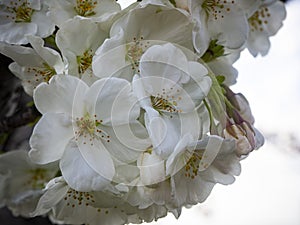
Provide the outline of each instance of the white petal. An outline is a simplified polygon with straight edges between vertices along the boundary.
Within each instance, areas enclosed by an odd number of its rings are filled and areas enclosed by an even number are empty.
[[[116,125],[126,124],[137,119],[140,109],[136,103],[137,101],[132,92],[130,83],[124,79],[116,78],[104,78],[95,82],[91,87],[87,93],[85,98],[90,108],[89,111],[94,112],[99,120],[102,120],[101,124],[111,126],[111,124]]]
[[[101,141],[96,139],[93,141],[93,145],[87,140],[83,137],[79,137],[77,142],[78,144],[79,150],[83,158],[90,167],[97,173],[106,179],[111,181],[115,173],[115,170],[113,161],[108,149],[106,149],[106,148]]]
[[[114,23],[111,29],[111,36],[119,32],[120,28],[126,31],[125,36],[128,41],[133,41],[134,36],[136,38],[144,37],[144,40],[159,40],[171,42],[176,43],[180,45],[192,49],[192,24],[188,17],[176,9],[174,7],[173,9],[166,6],[156,5],[147,5],[146,7],[140,8],[136,8],[130,11],[125,16],[121,17],[118,21]]]
[[[169,157],[166,162],[166,174],[169,175],[173,176],[174,175],[181,169],[185,166],[186,162],[184,158],[185,157],[181,157],[185,152],[188,145],[189,144],[192,142],[193,138],[189,133],[188,133],[184,135],[177,144],[174,150]]]
[[[116,77],[121,77],[131,81],[133,73],[131,68],[131,64],[125,60],[126,51],[126,46],[124,38],[124,31],[121,29],[119,33],[114,35],[110,38],[105,40],[101,46],[97,50],[93,59],[92,66],[95,75],[100,78],[113,76]]]
[[[218,17],[217,21],[212,15],[209,19],[207,25],[209,30],[211,34],[215,39],[217,36],[219,41],[229,48],[236,49],[242,46],[245,42],[248,36],[248,30],[249,30],[247,18],[244,14],[244,12],[233,5],[232,7],[228,6],[230,9],[230,13],[226,13],[225,11],[227,7],[224,7],[224,17],[222,18]]]
[[[187,82],[189,80],[188,71],[188,64],[187,59],[183,52],[172,44],[168,43],[163,45],[155,45],[149,48],[141,57],[139,69],[140,69],[141,77],[156,76],[165,78],[165,79],[174,81],[176,83],[180,81],[183,83]]]
[[[34,49],[45,62],[50,66],[54,68],[57,74],[59,74],[63,73],[64,69],[64,65],[61,58],[60,54],[56,51],[50,48],[46,47],[44,47],[44,43],[43,39],[36,36],[27,36],[27,38]]]
[[[236,81],[238,74],[238,72],[227,59],[228,58],[220,57],[208,63],[207,64],[213,72],[216,75],[220,75],[225,77],[224,85],[225,84],[228,86],[230,86],[236,83]]]
[[[166,179],[165,178],[165,173],[164,160],[163,160],[153,152],[151,154],[147,153],[142,153],[141,156],[137,162],[137,166],[139,167],[140,171],[140,177],[143,185],[152,185],[161,182]]]
[[[29,66],[27,65],[36,66],[40,66],[42,65],[41,61],[42,61],[40,56],[38,55],[34,49],[17,45],[11,45],[4,43],[0,43],[0,52],[8,57],[9,57],[15,61],[15,62],[21,66]]]
[[[151,142],[148,136],[147,129],[138,122],[133,122],[135,123],[126,124],[119,126],[114,126],[113,129],[107,130],[112,138],[116,140],[109,143],[106,143],[107,146],[111,151],[115,152],[115,156],[120,159],[120,160],[125,162],[129,160],[124,160],[127,159],[136,159],[135,155],[139,155],[140,153],[144,151],[150,146],[151,146]],[[114,142],[118,142],[120,146],[119,147],[119,148],[108,147],[110,144],[114,144]]]
[[[62,114],[47,113],[41,118],[35,127],[32,135],[30,139],[30,143],[31,149],[29,153],[30,158],[35,162],[39,164],[44,164],[55,161],[60,159],[65,149],[65,148],[69,141],[73,136],[73,130],[72,123],[69,117]]]
[[[78,191],[86,192],[103,190],[107,185],[110,182],[102,177],[91,168],[83,158],[75,142],[69,142],[60,161],[60,168],[63,176],[66,181],[70,187]]]
[[[0,24],[0,28],[1,32],[0,37],[0,41],[12,44],[27,44],[28,42],[26,35],[34,35],[37,33],[37,29],[38,29],[37,25],[32,23],[20,23],[8,22],[5,24]]]
[[[40,199],[35,210],[31,215],[32,216],[43,215],[50,211],[50,210],[58,204],[67,193],[69,187],[65,182],[59,181],[59,178],[56,178],[51,181],[48,183],[52,185],[50,186],[49,186],[44,194]]]
[[[79,56],[83,56],[85,52],[88,52],[92,57],[99,46],[100,46],[108,35],[108,33],[102,30],[99,24],[95,23],[88,19],[83,19],[78,17],[71,20],[66,21],[60,28],[56,36],[56,42],[64,58],[68,63],[68,73],[80,77],[85,73],[79,71],[78,59],[76,58]],[[85,69],[87,73],[91,73],[91,66]],[[80,30],[80,33],[77,31]]]
[[[208,141],[208,142],[204,144],[207,146],[201,146],[200,141],[197,145],[196,148],[199,149],[204,148],[205,150],[201,160],[199,164],[199,171],[203,171],[203,170],[207,169],[214,160],[218,154],[221,149],[222,144],[224,139],[218,136],[209,136],[208,140],[204,140],[204,142]]]
[[[36,106],[39,111],[44,114],[48,112],[61,113],[67,113],[68,115],[72,115],[72,111],[77,104],[81,104],[81,102],[74,102],[75,95],[83,95],[88,88],[88,87],[84,82],[77,78],[72,76],[66,75],[57,75],[50,78],[49,84],[45,83],[40,84],[35,90],[33,98]]]
[[[42,8],[38,11],[35,11],[32,16],[32,22],[30,23],[35,23],[37,26],[37,30],[36,35],[43,38],[50,36],[54,31],[55,29],[55,25],[51,19],[48,13],[48,6],[47,4],[43,2],[42,4]]]

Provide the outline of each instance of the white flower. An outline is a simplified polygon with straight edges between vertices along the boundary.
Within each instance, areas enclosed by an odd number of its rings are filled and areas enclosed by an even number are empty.
[[[134,131],[142,129],[140,124],[136,120],[139,114],[139,107],[135,104],[136,100],[132,93],[130,85],[126,80],[116,78],[102,79],[97,81],[89,88],[84,82],[77,78],[72,76],[62,76],[56,75],[49,82],[39,85],[34,94],[34,101],[37,108],[43,115],[35,127],[30,140],[31,150],[29,153],[34,162],[43,164],[54,161],[60,160],[60,166],[63,176],[71,187],[77,190],[84,191],[104,189],[114,177],[115,173],[114,160],[120,163],[129,163],[137,159],[140,151],[144,149],[144,139],[135,138]],[[148,142],[145,138],[145,145],[148,146]]]
[[[125,212],[119,205],[123,203],[121,199],[108,194],[104,192],[81,192],[73,189],[60,177],[58,177],[50,181],[46,188],[45,192],[39,201],[35,210],[32,214],[32,216],[41,215],[48,213],[51,215],[51,218],[54,222],[70,224],[84,224],[97,225],[101,220],[101,224],[106,225],[112,225],[110,224],[118,225],[125,224],[127,220]]]
[[[193,19],[195,20],[196,24],[193,31],[193,35],[194,47],[201,56],[205,52],[209,45],[210,41],[216,39],[223,45],[228,48],[232,49],[236,49],[242,46],[245,42],[247,38],[248,34],[248,25],[246,16],[244,11],[240,7],[238,1],[214,0],[190,0],[190,5],[189,10]]]
[[[141,76],[135,75],[133,82],[133,89],[139,100],[141,106],[145,111],[145,124],[148,130],[152,143],[154,151],[164,159],[168,157],[176,145],[182,134],[189,132],[197,139],[200,131],[198,116],[195,109],[206,95],[210,89],[211,81],[207,74],[206,68],[199,63],[187,60],[183,52],[178,48],[173,45],[168,43],[163,45],[155,45],[149,48],[143,55],[141,59],[139,68]]]
[[[250,30],[246,45],[249,51],[253,56],[257,56],[260,53],[263,57],[269,52],[270,44],[269,37],[275,35],[282,26],[282,22],[286,16],[286,10],[283,2],[275,0],[268,4],[263,1],[262,2],[259,9],[248,19]]]
[[[57,26],[60,27],[63,23],[69,19],[73,19],[75,17],[85,18],[89,18],[98,21],[105,21],[111,19],[112,15],[120,11],[121,7],[116,1],[112,0],[63,0],[65,1],[57,0],[49,0],[50,9],[50,13],[51,17]]]
[[[44,42],[41,38],[32,36],[26,36],[33,48],[20,46],[16,45],[11,45],[3,43],[0,43],[0,52],[5,55],[11,58],[15,61],[9,65],[10,71],[22,80],[22,84],[26,93],[32,96],[34,88],[39,84],[43,82],[48,82],[53,75],[58,74],[62,74],[64,71],[64,65],[61,58],[60,54],[54,50],[44,46]]]
[[[48,11],[48,6],[45,0],[21,0],[17,1],[9,0],[4,0],[0,2],[0,41],[12,44],[26,44],[29,42],[25,35],[31,35],[38,36],[44,38],[49,36],[54,32],[55,26],[52,22],[47,13]]]
[[[0,171],[5,172],[1,177],[6,179],[0,181],[0,187],[2,186],[6,187],[1,191],[2,198],[1,196],[0,202],[4,202],[5,204],[13,213],[16,216],[20,215],[28,217],[30,213],[34,210],[37,203],[39,199],[42,194],[42,190],[48,182],[50,180],[54,177],[58,170],[58,165],[55,163],[50,164],[41,166],[35,164],[29,159],[27,151],[17,150],[19,151],[11,151],[0,156]]]
[[[131,10],[114,23],[110,31],[110,38],[105,41],[97,51],[93,61],[93,70],[96,76],[101,77],[116,76],[120,76],[130,81],[135,73],[138,72],[138,64],[141,56],[148,48],[154,44],[162,43],[166,41],[178,44],[178,45],[192,49],[192,23],[186,16],[177,10],[162,6],[148,5],[142,8],[136,8]]]
[[[56,36],[56,43],[60,50],[65,61],[67,69],[67,73],[71,75],[76,76],[82,79],[89,85],[98,79],[98,78],[93,75],[92,68],[92,59],[96,50],[103,42],[108,36],[108,33],[102,30],[100,24],[87,19],[82,19],[77,17],[64,23],[60,28]]]
[[[186,205],[193,205],[204,201],[209,195],[213,187],[216,183],[229,184],[233,183],[235,179],[233,175],[239,175],[240,169],[239,159],[235,153],[235,141],[226,140],[217,136],[204,136],[201,140],[194,142],[191,136],[187,134],[180,141],[172,154],[167,161],[166,166],[167,174],[171,174],[171,181],[173,201],[176,206],[179,207]]]

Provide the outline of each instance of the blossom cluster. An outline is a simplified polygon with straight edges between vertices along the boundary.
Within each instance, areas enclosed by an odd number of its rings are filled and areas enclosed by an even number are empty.
[[[143,0],[123,9],[113,0],[1,0],[0,5],[0,52],[14,60],[9,66],[10,71],[20,79],[26,93],[33,97],[33,103],[42,115],[35,125],[29,142],[31,149],[16,150],[0,155],[0,206],[6,206],[16,215],[31,217],[39,215],[48,216],[54,224],[120,224],[150,222],[165,216],[171,211],[178,219],[182,209],[205,201],[216,183],[227,185],[234,182],[241,169],[240,161],[248,156],[250,152],[262,146],[265,139],[254,126],[254,121],[248,101],[242,94],[233,92],[230,87],[236,83],[238,73],[233,64],[245,48],[254,56],[266,55],[270,47],[269,37],[275,34],[281,26],[286,14],[284,4],[276,0]]]

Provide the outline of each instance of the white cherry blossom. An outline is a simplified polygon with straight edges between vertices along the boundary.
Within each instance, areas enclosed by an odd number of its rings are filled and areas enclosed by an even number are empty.
[[[49,8],[46,0],[21,0],[17,1],[9,0],[4,0],[0,2],[0,41],[12,44],[26,44],[29,42],[25,35],[31,35],[38,36],[43,38],[47,37],[51,35],[55,29],[55,26],[48,14]]]
[[[110,20],[112,16],[120,11],[121,7],[116,1],[112,0],[67,0],[63,1],[59,0],[49,0],[50,10],[50,14],[52,19],[59,28],[66,21],[75,17],[88,18],[97,21],[105,21]]]
[[[233,183],[235,179],[234,176],[239,175],[240,169],[239,159],[235,152],[235,141],[226,140],[217,136],[204,136],[201,140],[194,142],[191,136],[187,133],[180,141],[172,154],[167,161],[166,166],[167,174],[171,174],[171,182],[174,204],[178,207],[186,205],[193,205],[205,201],[216,183],[227,184]]]
[[[236,49],[242,46],[245,42],[247,38],[248,34],[248,28],[247,19],[244,11],[240,7],[237,1],[215,0],[191,0],[190,7],[190,12],[192,16],[196,21],[196,25],[194,29],[194,45],[197,51],[201,54],[206,50],[209,44],[210,40],[217,39],[223,45],[231,49]]]
[[[43,115],[34,130],[30,140],[31,150],[29,154],[32,160],[37,163],[43,164],[55,161],[60,160],[60,166],[63,175],[71,187],[77,190],[85,191],[102,189],[106,187],[113,178],[115,174],[114,160],[125,163],[129,163],[135,160],[140,153],[139,152],[143,141],[122,144],[119,140],[119,136],[125,136],[122,138],[130,140],[132,135],[127,128],[128,123],[132,122],[132,130],[136,127],[139,130],[141,125],[135,121],[139,114],[139,109],[135,102],[136,101],[131,91],[130,84],[125,80],[116,78],[102,79],[95,82],[90,88],[82,81],[76,77],[56,75],[48,83],[41,84],[36,90],[34,94],[34,100],[37,108]],[[123,104],[114,104],[117,98]],[[78,170],[78,173],[74,176],[73,170]],[[79,169],[78,164],[82,165]],[[90,174],[86,177],[84,174]],[[148,145],[148,141],[144,142]]]
[[[249,33],[249,37],[248,37],[246,45],[250,53],[254,56],[260,55],[264,56],[268,53],[270,46],[270,42],[269,37],[275,35],[282,26],[283,25],[282,21],[286,18],[286,12],[284,4],[280,1],[268,1],[266,2],[262,1],[260,6],[257,11],[254,12],[248,20],[250,28]]]
[[[65,62],[66,66],[67,73],[71,75],[76,76],[80,78],[90,85],[99,78],[93,76],[92,65],[92,59],[96,50],[103,42],[108,36],[108,34],[106,31],[102,30],[100,24],[87,19],[82,19],[77,17],[71,20],[67,21],[62,25],[57,33],[56,38],[56,43],[61,52]],[[81,31],[78,33],[79,29]]]
[[[12,73],[22,80],[22,84],[26,93],[32,96],[34,88],[39,84],[43,82],[48,82],[52,76],[56,74],[60,74],[64,73],[64,65],[60,54],[56,51],[48,47],[44,47],[44,42],[41,38],[34,36],[26,36],[33,48],[20,46],[16,45],[11,45],[3,43],[0,43],[0,52],[5,55],[13,59],[15,61],[9,65],[9,69],[10,69]]]
[[[11,151],[0,156],[0,162],[1,178],[6,178],[0,180],[0,188],[2,185],[5,189],[1,190],[0,203],[3,202],[13,213],[16,216],[22,215],[23,216],[28,217],[35,207],[39,199],[43,193],[43,189],[50,180],[55,176],[58,171],[58,167],[57,163],[53,163],[45,165],[36,165],[29,159],[27,151],[21,150],[14,150],[16,151]]]
[[[133,82],[133,89],[139,100],[141,106],[145,111],[145,124],[148,130],[153,146],[154,152],[165,159],[170,155],[182,134],[189,132],[197,139],[199,135],[199,123],[197,114],[195,109],[206,95],[210,88],[211,81],[207,74],[206,68],[201,64],[196,62],[188,61],[183,52],[178,48],[171,44],[166,44],[162,45],[155,45],[149,48],[142,56],[139,67],[140,75],[135,75]]]
[[[93,60],[93,70],[96,76],[101,77],[115,76],[122,77],[130,81],[135,73],[138,72],[138,64],[142,55],[148,48],[154,44],[162,43],[166,41],[178,44],[178,45],[192,49],[192,24],[188,17],[177,10],[162,6],[152,5],[147,5],[144,7],[140,7],[132,9],[126,14],[117,20],[113,25],[110,31],[110,38],[105,41],[96,52],[96,54]]]
[[[69,224],[84,224],[97,225],[101,220],[101,224],[108,225],[112,224],[121,225],[126,223],[127,219],[126,215],[123,209],[118,206],[122,200],[119,200],[115,197],[104,192],[84,192],[73,190],[61,177],[57,177],[49,182],[43,195],[40,199],[35,210],[31,215],[44,215],[48,212],[51,216],[52,221],[57,222],[62,222]]]

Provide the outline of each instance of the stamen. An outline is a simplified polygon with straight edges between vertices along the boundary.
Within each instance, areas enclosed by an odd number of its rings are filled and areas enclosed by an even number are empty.
[[[8,15],[7,18],[9,18],[13,20],[14,22],[18,23],[22,22],[29,23],[31,22],[32,15],[34,12],[34,8],[33,10],[30,6],[30,4],[27,0],[23,0],[21,3],[21,0],[17,1],[11,1],[10,4],[12,6],[7,6],[6,9],[11,15]]]
[[[185,166],[185,177],[193,179],[198,175],[199,165],[203,155],[204,154],[200,151],[194,151],[191,157],[190,156]]]
[[[48,82],[51,78],[51,77],[55,75],[56,73],[55,69],[50,66],[46,63],[43,63],[44,68],[32,67],[28,67],[27,70],[28,73],[34,73],[36,83],[37,82]],[[29,81],[28,81],[29,83],[31,82]]]
[[[229,13],[231,11],[230,7],[227,6],[230,4],[235,4],[235,1],[219,0],[206,0],[202,5],[202,7],[205,11],[208,17],[211,16],[216,20],[221,19],[219,18],[224,18],[225,13]]]
[[[263,28],[264,24],[268,24],[268,19],[271,15],[268,8],[267,7],[263,7],[254,13],[248,20],[249,24],[250,24],[251,30],[253,33],[256,29],[256,31],[261,31],[261,33],[264,29]]]
[[[127,51],[126,58],[132,65],[132,70],[136,70],[139,66],[139,62],[141,57],[144,53],[149,47],[150,42],[149,41],[145,41],[143,36],[142,36],[138,39],[134,37],[132,42],[128,43],[126,46]]]
[[[92,63],[93,54],[91,48],[90,50],[86,50],[83,54],[83,55],[75,57],[77,58],[78,69],[78,73],[81,75],[88,69],[89,69]]]
[[[162,92],[162,94],[158,93],[158,94],[154,96],[150,96],[151,102],[154,109],[161,113],[164,111],[172,113],[180,113],[181,111],[181,110],[177,108],[178,102],[179,101],[183,98],[179,97],[175,98],[175,96],[170,96],[165,93],[167,93],[165,89],[163,89]],[[180,90],[177,90],[177,94],[179,91]],[[173,89],[172,87],[171,90]]]
[[[86,145],[88,140],[89,142],[89,143],[92,147],[94,144],[94,140],[97,139],[97,140],[101,139],[106,142],[110,143],[110,136],[103,130],[99,128],[99,125],[104,121],[96,119],[97,115],[94,115],[94,118],[91,118],[89,114],[87,113],[86,112],[85,116],[80,118],[78,117],[75,122],[77,127],[75,131],[75,140],[77,141],[79,137],[83,136],[86,140],[82,143]]]
[[[97,1],[87,0],[76,0],[76,6],[74,8],[78,15],[85,17],[87,17],[92,16],[96,14],[94,10],[97,4]]]
[[[65,197],[63,198],[66,202],[66,206],[69,206],[73,208],[80,206],[86,206],[86,207],[94,203],[95,202],[93,194],[92,194],[88,192],[83,192],[75,191],[75,190],[70,188],[67,193]]]
[[[38,168],[36,169],[31,170],[28,172],[32,175],[26,184],[27,186],[28,184],[31,188],[36,189],[43,189],[48,181],[47,172],[45,169]]]

